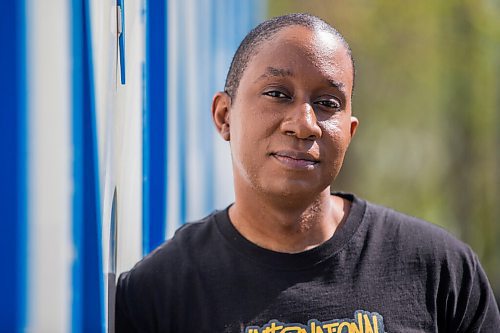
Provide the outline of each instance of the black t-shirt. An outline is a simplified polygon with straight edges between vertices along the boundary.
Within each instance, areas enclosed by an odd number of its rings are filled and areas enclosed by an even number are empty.
[[[352,201],[352,207],[346,220],[328,241],[313,249],[295,254],[278,253],[261,248],[244,238],[230,222],[227,209],[215,212],[198,222],[188,224],[178,230],[174,237],[142,260],[130,271],[121,275],[117,286],[116,321],[117,332],[189,332],[304,333],[453,332],[500,332],[500,315],[487,279],[475,255],[470,248],[438,227],[383,207],[374,205],[349,194],[339,194]]]

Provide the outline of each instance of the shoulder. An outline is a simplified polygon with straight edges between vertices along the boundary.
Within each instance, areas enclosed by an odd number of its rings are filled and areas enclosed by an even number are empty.
[[[142,279],[158,276],[163,280],[174,267],[177,270],[192,262],[190,259],[195,259],[210,246],[218,232],[214,217],[221,211],[215,211],[201,220],[190,222],[184,225],[177,230],[172,238],[168,240],[138,262],[130,271],[123,274],[126,277],[134,276]]]
[[[400,250],[413,249],[423,254],[427,252],[431,254],[435,258],[440,255],[449,258],[475,260],[475,255],[471,248],[448,231],[441,227],[419,218],[402,213],[395,210],[368,202],[365,217],[366,228],[373,234],[373,236],[381,241],[394,243]]]
[[[367,202],[364,216],[354,239],[357,247],[363,250],[363,254],[369,256],[371,261],[391,269],[397,269],[406,272],[410,275],[419,276],[423,279],[433,278],[438,285],[448,284],[449,287],[456,288],[466,281],[471,281],[481,268],[477,256],[469,246],[446,230],[425,220],[402,213],[386,207]]]
[[[189,223],[178,229],[173,238],[167,241],[141,260],[130,270],[121,274],[118,280],[116,291],[116,323],[117,331],[172,331],[168,327],[169,321],[157,321],[163,314],[175,312],[176,300],[180,299],[183,286],[186,287],[186,272],[194,270],[204,260],[203,253],[209,252],[210,242],[214,243],[213,235],[217,233],[217,228],[214,218],[220,212],[215,212],[201,220]]]
[[[500,324],[498,309],[488,280],[476,254],[469,246],[444,229],[421,219],[414,217],[368,202],[363,222],[366,236],[365,240],[370,248],[375,249],[379,261],[391,266],[404,279],[411,277],[412,284],[425,282],[426,297],[431,297],[432,303],[438,308],[436,317],[439,325],[457,332],[493,332],[492,328]]]
[[[207,254],[212,252],[210,248],[213,244],[217,244],[216,238],[218,234],[218,230],[215,221],[215,216],[221,212],[217,211],[198,221],[187,223],[177,230],[172,238],[161,245],[142,259],[130,270],[121,274],[118,281],[118,291],[128,294],[136,294],[142,298],[147,297],[151,293],[170,293],[174,292],[171,287],[177,285],[181,282],[185,272],[191,271],[200,265],[204,261]]]
[[[384,281],[392,281],[393,285],[404,286],[405,291],[411,292],[413,297],[418,297],[441,331],[466,332],[496,332],[500,324],[499,312],[488,280],[475,253],[469,246],[441,227],[415,217],[381,206],[358,199],[365,203],[366,207],[352,244],[356,247],[359,261],[370,263],[366,267],[377,267],[376,275],[383,277]]]

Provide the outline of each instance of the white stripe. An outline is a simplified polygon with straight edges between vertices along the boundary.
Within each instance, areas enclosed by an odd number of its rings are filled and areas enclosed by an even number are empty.
[[[186,8],[185,13],[189,13],[184,21],[184,32],[186,64],[186,84],[183,88],[186,92],[186,124],[187,128],[185,134],[186,138],[185,147],[187,151],[186,157],[187,177],[187,221],[201,218],[205,212],[203,206],[206,193],[203,180],[204,176],[203,172],[206,162],[203,158],[204,145],[211,144],[207,141],[204,142],[199,131],[200,123],[205,119],[202,114],[204,112],[210,113],[210,106],[206,104],[201,105],[201,100],[202,92],[210,87],[201,85],[204,83],[200,60],[208,50],[199,48],[200,40],[206,36],[198,36],[196,26],[200,23],[199,10],[196,0],[186,0],[184,3]],[[209,123],[202,126],[209,126],[212,124]],[[210,33],[206,29],[204,33]]]
[[[116,185],[115,161],[113,157],[114,151],[114,115],[116,108],[116,75],[117,71],[116,61],[117,55],[116,28],[116,0],[92,0],[90,3],[92,40],[95,98],[95,104],[98,152],[100,191],[102,198],[102,227],[101,231],[102,239],[102,265],[104,273],[108,273],[109,259],[110,223],[113,190]],[[104,285],[104,296],[106,300],[109,296],[106,279]],[[104,311],[107,324],[108,302],[104,301]]]
[[[117,272],[121,272],[130,269],[142,256],[142,121],[142,65],[144,61],[145,49],[145,31],[144,22],[141,18],[141,3],[137,1],[126,1],[124,5],[125,9],[125,39],[127,80],[125,85],[121,85],[118,78],[115,99],[115,109],[106,111],[114,114],[112,129],[113,135],[113,157],[115,169],[111,170],[116,180],[117,192],[118,249]]]
[[[27,26],[29,100],[28,104],[29,134],[29,212],[28,218],[29,234],[29,276],[28,331],[37,332],[68,332],[70,327],[71,293],[71,266],[73,253],[71,227],[72,170],[71,105],[70,52],[69,34],[70,30],[68,2],[63,0],[43,2],[33,0],[27,2],[28,17]]]
[[[234,200],[231,153],[230,154],[229,143],[225,142],[218,134],[215,134],[213,139],[215,140],[214,150],[215,190],[216,188],[215,199],[215,206],[219,209],[225,208],[230,203]],[[228,39],[233,35],[229,32],[236,28],[231,25],[224,19],[225,15],[220,15],[227,10],[225,1],[218,1],[217,3],[219,8],[216,8],[217,18],[212,23],[215,27],[216,43],[214,64],[215,70],[215,84],[217,89],[224,90],[225,77],[228,71],[231,60],[233,49],[227,46],[233,43]]]

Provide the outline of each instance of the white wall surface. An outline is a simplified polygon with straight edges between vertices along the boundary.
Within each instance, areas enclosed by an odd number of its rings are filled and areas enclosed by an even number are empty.
[[[54,333],[70,331],[71,299],[71,266],[74,254],[72,246],[71,221],[73,184],[72,177],[71,99],[71,82],[69,6],[68,1],[56,0],[42,2],[33,0],[27,2],[27,31],[28,118],[28,148],[29,152],[28,167],[28,210],[28,255],[28,285],[27,324],[29,332]]]

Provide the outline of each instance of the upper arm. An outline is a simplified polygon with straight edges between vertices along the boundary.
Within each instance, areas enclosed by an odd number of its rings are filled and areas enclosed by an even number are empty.
[[[498,332],[500,328],[500,313],[487,277],[475,254],[473,254],[471,274],[470,278],[465,277],[460,281],[458,296],[456,300],[457,318],[454,318],[457,325],[456,332]]]
[[[467,303],[463,305],[466,309],[462,324],[459,329],[460,332],[498,332],[500,329],[500,317],[499,310],[497,305],[491,288],[485,273],[476,257],[475,258],[475,272],[473,280],[469,288]]]
[[[134,277],[130,271],[119,276],[116,293],[115,318],[115,329],[117,333],[127,332],[154,332],[154,321],[152,305],[141,281],[134,280]]]

